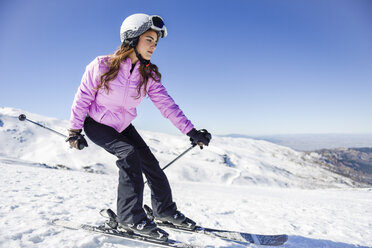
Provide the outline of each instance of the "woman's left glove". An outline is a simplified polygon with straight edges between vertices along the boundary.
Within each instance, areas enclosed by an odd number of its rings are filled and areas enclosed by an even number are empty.
[[[69,142],[70,146],[79,150],[81,150],[85,147],[88,147],[87,141],[85,140],[84,135],[81,134],[82,130],[80,129],[70,129],[68,130],[69,134],[68,139],[67,137],[66,142]]]
[[[194,145],[199,145],[202,149],[203,145],[209,146],[208,145],[212,137],[210,133],[205,129],[197,130],[194,127],[192,130],[187,133],[187,134],[190,138],[191,143]]]

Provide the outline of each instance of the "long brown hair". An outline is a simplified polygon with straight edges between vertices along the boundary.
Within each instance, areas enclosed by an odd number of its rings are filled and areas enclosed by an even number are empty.
[[[101,74],[100,83],[96,89],[104,88],[108,92],[110,91],[109,84],[110,81],[116,78],[120,69],[120,63],[128,57],[134,50],[133,48],[123,43],[120,47],[115,53],[111,54],[106,62],[106,64],[109,68],[107,72],[102,75]],[[159,71],[158,72],[158,67],[154,64],[151,63],[147,66],[141,64],[139,68],[140,73],[141,77],[141,81],[137,88],[138,93],[137,98],[141,97],[141,89],[143,85],[144,93],[147,94],[147,85],[149,78],[151,78],[156,81],[161,81],[161,75]]]

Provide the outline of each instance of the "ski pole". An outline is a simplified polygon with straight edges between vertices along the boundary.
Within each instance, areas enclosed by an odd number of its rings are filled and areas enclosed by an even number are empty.
[[[180,158],[196,146],[198,144],[192,144],[192,146],[190,147],[182,153],[169,163],[161,169],[164,170]],[[145,181],[144,184],[145,184],[149,181]]]
[[[69,137],[65,135],[52,129],[40,124],[40,123],[35,122],[26,118],[26,115],[22,114],[21,115],[20,114],[18,118],[21,122],[22,121],[26,120],[34,124],[46,129],[55,133],[65,138],[66,139]],[[83,144],[79,144],[79,146],[80,150],[84,148],[85,146]]]
[[[22,114],[21,115],[20,114],[18,118],[20,121],[24,121],[26,120],[34,124],[44,128],[57,134],[65,138],[67,138],[67,136],[63,134],[52,129],[38,123],[26,118],[26,115]]]
[[[26,118],[26,115],[22,114],[17,118],[21,121],[25,121],[26,120],[34,124],[46,129],[55,133],[65,138],[67,138],[67,136],[63,134],[45,126],[33,121]],[[171,165],[188,152],[196,146],[198,145],[202,148],[203,147],[202,143],[200,144],[193,143],[191,147],[190,147],[182,153],[169,163],[161,169],[164,170]],[[146,181],[144,184],[145,184],[148,182]]]

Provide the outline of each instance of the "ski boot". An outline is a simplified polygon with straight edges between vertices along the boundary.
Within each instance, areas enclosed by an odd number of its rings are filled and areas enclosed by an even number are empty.
[[[138,223],[134,224],[129,224],[125,225],[117,222],[117,216],[113,210],[109,209],[101,209],[100,214],[104,217],[109,219],[106,220],[104,225],[106,229],[114,229],[120,232],[126,232],[129,234],[133,234],[141,235],[162,241],[167,241],[169,234],[163,230],[157,227],[157,225],[151,220],[147,218],[144,219]]]
[[[137,223],[133,224],[124,224],[118,223],[117,228],[117,230],[121,232],[125,232],[137,234],[143,236],[149,237],[158,240],[163,241],[167,241],[168,239],[169,234],[163,230],[157,227],[157,226],[154,221],[150,220],[147,217]]]
[[[176,228],[190,230],[194,230],[196,226],[196,223],[192,220],[188,218],[178,210],[173,214],[168,216],[162,217],[154,217],[154,215],[152,209],[146,205],[144,207],[149,219],[153,220],[153,221],[161,226],[172,226]]]

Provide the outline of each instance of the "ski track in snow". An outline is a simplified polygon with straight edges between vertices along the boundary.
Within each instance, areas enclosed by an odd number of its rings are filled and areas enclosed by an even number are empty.
[[[222,185],[207,183],[171,181],[174,199],[181,211],[202,225],[207,227],[228,229],[263,234],[278,234],[285,233],[289,235],[288,243],[281,247],[321,247],[334,248],[369,247],[372,243],[372,189],[320,189],[312,190],[265,187]],[[84,231],[77,231],[65,229],[51,225],[50,221],[57,218],[66,219],[84,223],[101,224],[103,220],[98,213],[101,208],[116,208],[117,176],[42,168],[34,164],[1,157],[0,162],[0,202],[0,247],[129,247],[151,247],[128,241],[106,237]],[[246,247],[238,244],[195,234],[182,234],[171,231],[171,238],[200,245],[210,245],[214,247]],[[147,187],[145,193],[145,202],[149,205],[150,193]],[[254,244],[248,247],[259,247]]]

